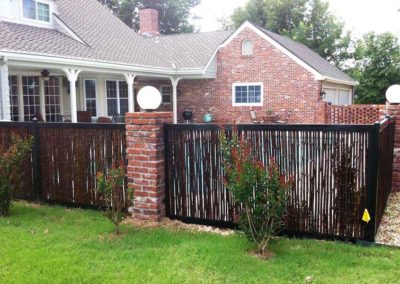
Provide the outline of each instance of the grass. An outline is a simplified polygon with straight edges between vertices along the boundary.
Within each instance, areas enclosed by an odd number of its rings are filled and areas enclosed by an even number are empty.
[[[71,209],[55,206],[38,206],[19,202],[14,205],[10,217],[0,219],[0,283],[178,283],[304,283],[307,276],[314,283],[398,283],[400,278],[400,250],[386,247],[362,247],[344,243],[309,240],[281,239],[271,246],[276,255],[272,260],[264,261],[247,254],[253,247],[247,240],[238,234],[225,237],[210,233],[196,233],[163,229],[138,229],[126,225],[122,227],[124,234],[121,238],[112,234],[113,226],[98,212],[90,210]]]

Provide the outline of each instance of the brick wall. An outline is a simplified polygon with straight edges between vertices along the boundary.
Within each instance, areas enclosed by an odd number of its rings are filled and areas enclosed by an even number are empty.
[[[195,122],[202,122],[202,116],[208,112],[212,114],[216,122],[251,122],[249,110],[254,109],[257,115],[263,115],[269,109],[285,117],[287,110],[294,111],[288,121],[294,123],[323,123],[325,119],[325,105],[320,98],[321,83],[315,80],[313,75],[265,40],[249,29],[246,29],[234,39],[227,46],[222,48],[217,55],[218,68],[216,80],[182,80],[179,85],[182,95],[178,97],[178,118],[184,110],[193,110]],[[264,86],[264,105],[260,107],[232,107],[232,84],[236,82],[262,82]],[[250,56],[241,56],[241,49],[243,39],[251,39],[254,43],[254,54]]]
[[[127,168],[128,186],[134,189],[134,218],[156,221],[160,220],[165,214],[165,207],[164,203],[165,193],[165,166],[164,151],[163,128],[164,123],[171,123],[173,115],[169,112],[156,112],[152,113],[127,113],[125,118],[128,167]]]
[[[352,105],[344,106],[330,105],[326,105],[326,123],[329,124],[372,124],[380,120],[380,105]]]

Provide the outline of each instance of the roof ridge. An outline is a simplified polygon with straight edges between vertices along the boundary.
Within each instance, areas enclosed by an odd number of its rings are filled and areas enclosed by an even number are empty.
[[[203,32],[185,33],[176,34],[160,35],[156,36],[161,38],[178,37],[189,36],[200,35],[216,33],[221,33],[226,32],[226,33],[230,32],[232,33],[235,31],[233,30],[220,30],[216,31],[207,31]]]

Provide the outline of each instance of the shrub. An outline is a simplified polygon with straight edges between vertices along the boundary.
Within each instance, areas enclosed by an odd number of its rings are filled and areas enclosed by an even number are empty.
[[[223,132],[221,139],[224,155],[224,165],[226,185],[233,194],[235,201],[241,204],[241,212],[239,222],[240,227],[251,241],[257,244],[256,254],[266,255],[267,251],[267,247],[272,236],[276,235],[283,225],[282,219],[286,209],[288,191],[291,184],[285,181],[285,176],[279,172],[278,166],[272,158],[266,168],[261,161],[257,160],[251,152],[250,144],[242,139],[239,139],[236,129],[233,129],[232,139],[229,141]]]
[[[123,220],[125,216],[124,208],[126,203],[125,198],[130,198],[132,192],[128,192],[128,197],[124,193],[125,167],[123,163],[121,162],[119,167],[113,167],[105,174],[101,172],[97,173],[97,187],[100,194],[100,200],[102,201],[105,208],[105,215],[115,226],[115,233],[120,235],[120,224]]]
[[[3,148],[0,149],[0,216],[4,216],[8,215],[12,204],[15,188],[16,188],[20,179],[20,171],[21,163],[26,159],[27,159],[32,147],[33,141],[33,137],[30,137],[23,139],[19,136],[13,134],[11,138],[11,145],[7,149]]]

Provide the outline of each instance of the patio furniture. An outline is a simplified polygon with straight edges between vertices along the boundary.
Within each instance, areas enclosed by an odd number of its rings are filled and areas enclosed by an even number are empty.
[[[41,113],[37,113],[33,116],[32,120],[35,120],[40,122],[44,122],[44,121],[43,117]]]
[[[293,111],[287,111],[285,117],[281,120],[277,120],[276,123],[281,124],[287,124],[289,120],[290,116],[292,112]]]
[[[77,111],[77,121],[80,122],[92,122],[92,116],[90,111]]]
[[[258,120],[257,117],[256,112],[254,110],[250,110],[250,114],[252,122],[253,123],[260,123],[263,121]]]
[[[276,123],[278,119],[278,115],[272,114],[267,114],[269,115],[264,115],[260,117],[264,123]]]
[[[112,119],[111,119],[107,117],[99,117],[97,121],[99,123],[112,123]]]

